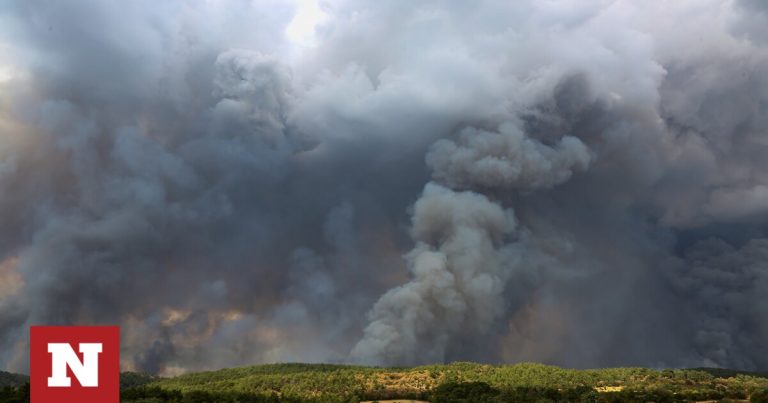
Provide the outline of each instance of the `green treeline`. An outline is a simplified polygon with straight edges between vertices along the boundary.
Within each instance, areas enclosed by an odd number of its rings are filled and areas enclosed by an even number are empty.
[[[370,400],[409,399],[439,402],[671,402],[741,400],[764,401],[768,395],[768,379],[763,375],[708,369],[670,370],[659,371],[643,368],[616,368],[592,370],[575,370],[530,363],[495,366],[470,363],[456,363],[408,368],[380,368],[319,364],[274,364],[189,374],[173,378],[155,379],[142,386],[124,389],[123,402],[354,402]]]
[[[318,364],[274,364],[189,374],[171,378],[160,378],[134,373],[121,373],[121,401],[135,403],[186,402],[291,402],[344,403],[396,399],[412,399],[437,403],[530,402],[646,402],[745,401],[768,403],[768,376],[758,374],[709,369],[667,370],[660,371],[643,368],[617,368],[593,370],[575,370],[530,363],[496,366],[466,363],[408,368],[380,368]],[[0,402],[20,403],[29,401],[29,384],[0,387]]]

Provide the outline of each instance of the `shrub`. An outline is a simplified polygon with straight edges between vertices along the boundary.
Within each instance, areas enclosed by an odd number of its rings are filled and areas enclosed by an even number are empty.
[[[753,393],[750,397],[750,402],[759,403],[768,403],[768,389],[767,389]]]
[[[488,384],[484,382],[468,382],[464,383],[450,382],[439,386],[432,391],[430,395],[430,401],[433,403],[470,403],[497,402],[500,391],[492,387]]]

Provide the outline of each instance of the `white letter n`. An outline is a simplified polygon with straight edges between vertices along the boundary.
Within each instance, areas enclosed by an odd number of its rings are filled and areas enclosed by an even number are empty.
[[[48,387],[71,387],[71,380],[67,375],[67,365],[78,380],[82,387],[98,387],[98,356],[102,351],[102,343],[79,343],[79,352],[83,354],[83,359],[82,363],[76,353],[68,343],[48,343],[48,352],[52,354],[52,376],[48,378]]]

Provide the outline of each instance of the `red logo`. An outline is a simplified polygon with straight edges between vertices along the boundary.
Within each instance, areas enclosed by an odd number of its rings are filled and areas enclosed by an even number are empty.
[[[119,403],[119,326],[86,326],[80,327],[32,326],[30,330],[30,391],[31,403]]]

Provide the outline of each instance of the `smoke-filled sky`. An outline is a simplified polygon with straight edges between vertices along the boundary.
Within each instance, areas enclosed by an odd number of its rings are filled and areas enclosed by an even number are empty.
[[[764,0],[458,0],[454,1],[356,0],[134,0],[7,0],[0,2],[0,369],[26,372],[28,326],[35,324],[121,324],[123,369],[170,375],[187,371],[282,361],[407,365],[464,360],[498,363],[534,361],[573,367],[632,366],[672,367],[715,366],[749,370],[768,369],[768,7]]]

